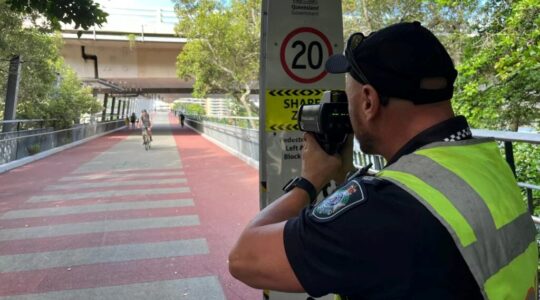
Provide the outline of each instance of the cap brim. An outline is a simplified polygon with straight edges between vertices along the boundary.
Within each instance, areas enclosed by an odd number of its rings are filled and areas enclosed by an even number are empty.
[[[350,69],[350,65],[347,58],[342,54],[335,54],[331,56],[330,56],[326,62],[325,65],[325,70],[330,73],[336,74],[345,73],[349,71]]]

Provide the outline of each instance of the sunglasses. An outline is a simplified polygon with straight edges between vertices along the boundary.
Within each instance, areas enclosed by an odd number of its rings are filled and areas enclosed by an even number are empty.
[[[366,76],[356,62],[353,54],[354,52],[366,38],[363,33],[359,32],[352,34],[349,38],[346,45],[345,52],[345,56],[349,63],[350,67],[348,71],[354,79],[363,84],[370,84],[370,83]],[[385,105],[389,103],[389,97],[386,96],[379,93],[379,96],[382,104]],[[373,34],[374,32],[370,33]]]
[[[350,64],[350,69],[348,70],[355,79],[364,84],[369,84],[367,78],[360,68],[356,62],[353,53],[366,38],[362,33],[358,32],[352,34],[349,38],[346,45],[345,52],[345,56]]]

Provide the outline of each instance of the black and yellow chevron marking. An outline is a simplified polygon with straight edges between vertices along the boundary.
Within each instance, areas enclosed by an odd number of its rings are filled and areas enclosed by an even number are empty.
[[[283,89],[281,90],[270,90],[269,93],[272,96],[320,96],[325,91],[323,90],[305,90],[287,89]]]
[[[269,124],[269,126],[270,130],[275,131],[288,131],[299,130],[298,124]]]

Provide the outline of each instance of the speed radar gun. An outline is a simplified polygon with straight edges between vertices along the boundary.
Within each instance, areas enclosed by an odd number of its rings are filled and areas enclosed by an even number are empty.
[[[336,90],[324,91],[320,104],[302,105],[299,110],[298,124],[301,131],[313,133],[316,139],[320,145],[327,153],[331,155],[339,152],[347,141],[347,135],[353,132],[348,113],[347,97],[345,91]]]

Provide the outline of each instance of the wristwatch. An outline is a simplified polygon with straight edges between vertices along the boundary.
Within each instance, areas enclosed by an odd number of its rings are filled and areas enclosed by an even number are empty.
[[[288,192],[292,190],[293,188],[297,187],[302,189],[306,191],[308,194],[310,198],[310,203],[312,203],[316,200],[317,194],[316,190],[313,184],[308,180],[302,177],[294,177],[294,178],[288,181],[283,188],[283,191]]]

